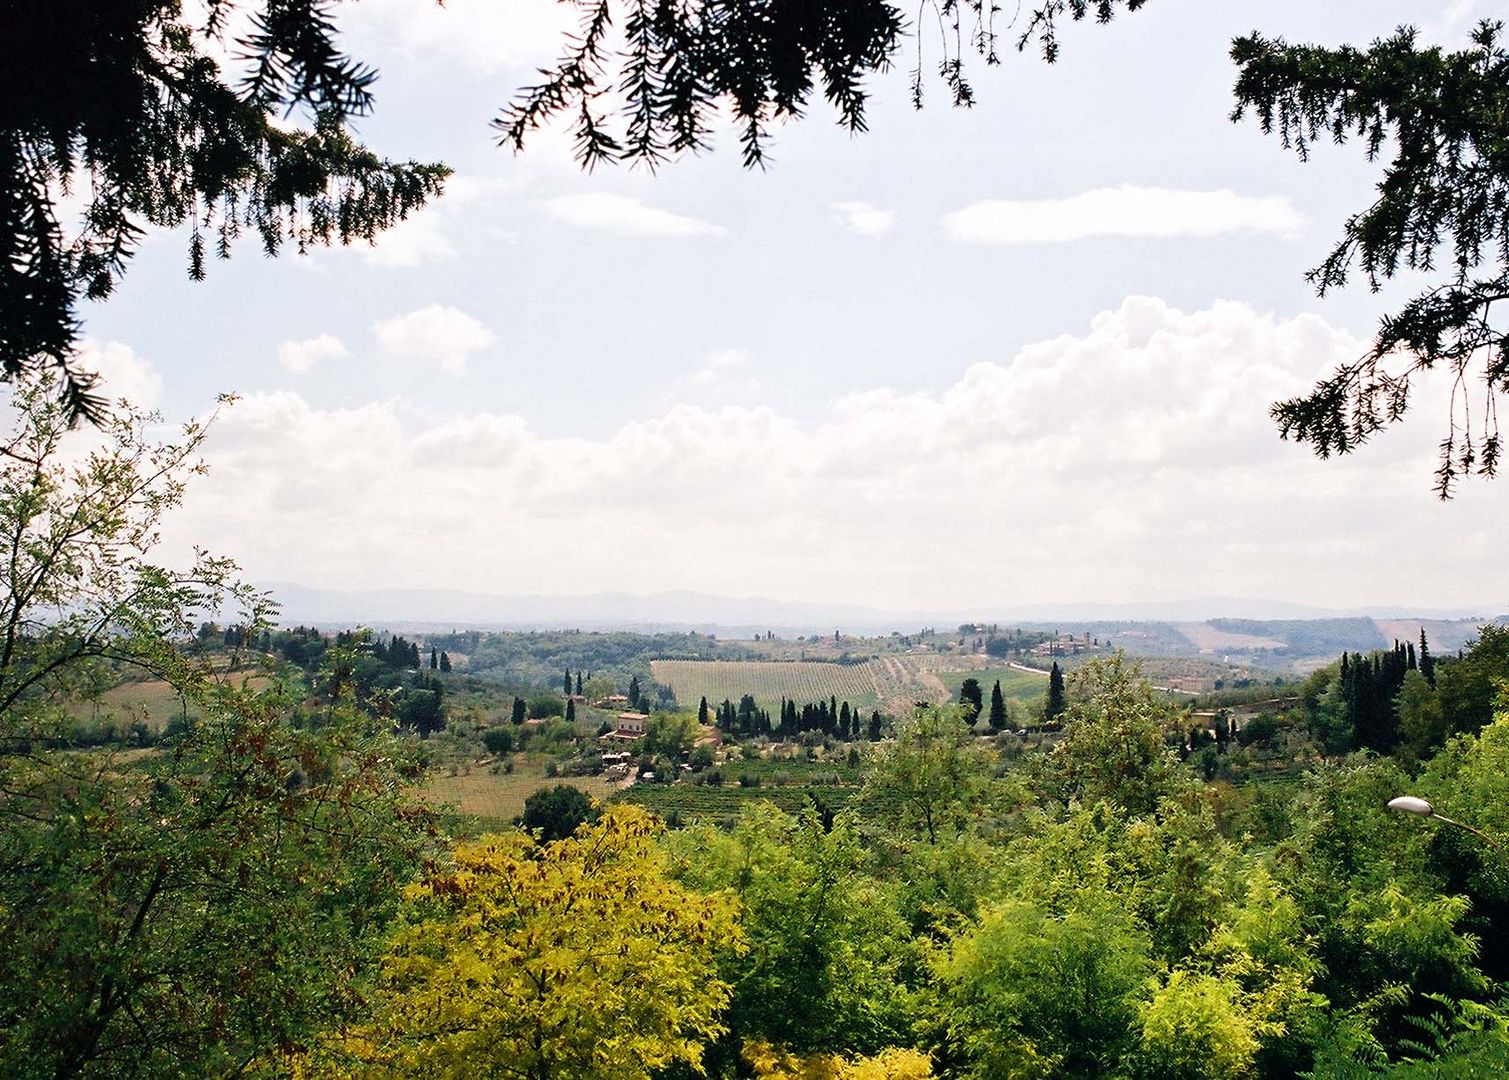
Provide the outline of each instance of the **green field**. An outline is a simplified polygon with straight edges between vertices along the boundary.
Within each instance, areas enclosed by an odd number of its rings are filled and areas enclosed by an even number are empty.
[[[459,771],[453,776],[439,770],[429,774],[420,791],[432,803],[448,805],[483,828],[505,826],[522,813],[525,800],[536,791],[562,783],[578,787],[599,801],[605,801],[615,788],[604,777],[546,777],[542,766],[521,765],[512,773],[492,773],[489,766],[474,766],[469,772]]]
[[[951,700],[957,700],[960,687],[964,679],[972,677],[978,680],[984,696],[984,702],[988,709],[993,684],[999,679],[1004,698],[1030,704],[1041,702],[1046,695],[1048,680],[1046,676],[1011,668],[1002,667],[970,672],[963,671],[941,672],[937,675],[948,689]]]
[[[93,700],[78,700],[70,706],[70,713],[80,721],[95,724],[111,723],[128,726],[137,722],[143,723],[148,730],[161,732],[173,719],[185,715],[184,699],[165,681],[148,679],[125,681],[106,690]],[[238,682],[246,677],[254,689],[266,684],[266,677],[255,673],[238,674],[230,676]],[[199,718],[198,710],[191,704],[186,711],[190,718]]]

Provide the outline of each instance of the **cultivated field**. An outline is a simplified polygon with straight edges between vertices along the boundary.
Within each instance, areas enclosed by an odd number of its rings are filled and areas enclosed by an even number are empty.
[[[782,697],[802,703],[836,698],[863,709],[880,708],[890,712],[904,711],[916,700],[942,701],[952,696],[940,672],[978,666],[978,658],[927,654],[883,656],[855,664],[808,661],[716,661],[654,660],[651,669],[655,680],[671,687],[682,707],[694,707],[704,695],[713,706],[727,699],[736,703],[743,694],[752,694],[762,707],[775,711]]]
[[[491,773],[489,766],[477,766],[453,776],[442,770],[432,771],[420,791],[429,801],[450,806],[465,817],[476,819],[483,828],[505,826],[522,812],[525,800],[537,790],[563,783],[578,787],[599,801],[605,801],[614,789],[612,783],[603,777],[546,777],[542,767],[521,765],[512,773]]]

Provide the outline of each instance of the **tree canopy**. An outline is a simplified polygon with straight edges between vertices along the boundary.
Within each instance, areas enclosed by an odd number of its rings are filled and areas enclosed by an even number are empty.
[[[365,1076],[471,1076],[479,1073],[536,1080],[575,1077],[644,1080],[677,1063],[697,1065],[703,1042],[723,1031],[719,1016],[731,993],[716,968],[719,950],[743,951],[743,939],[726,896],[700,896],[667,879],[655,841],[660,822],[637,808],[620,806],[574,836],[536,848],[520,834],[491,835],[456,849],[453,868],[437,869],[407,891],[413,908],[390,942],[385,961],[384,1005],[372,1022],[350,1032],[315,1058],[314,1074],[345,1075],[351,1063]]]
[[[245,604],[248,625],[260,628],[266,602],[236,582],[234,563],[200,553],[186,571],[160,565],[154,560],[159,522],[179,501],[205,429],[191,422],[176,443],[150,441],[156,418],[129,411],[114,415],[103,430],[69,435],[65,406],[46,376],[24,382],[10,404],[15,422],[0,448],[0,572],[6,586],[0,612],[0,1013],[0,1072],[7,1076],[200,1075],[238,1072],[350,1014],[359,1003],[358,977],[372,960],[401,885],[417,871],[432,820],[404,794],[414,770],[412,750],[352,706],[350,681],[332,678],[317,698],[298,680],[252,676],[239,644],[217,658],[195,653],[193,628],[207,614]],[[183,713],[140,758],[76,745],[76,709],[122,678],[141,674],[163,684],[182,702]],[[352,650],[341,647],[327,659],[350,672]],[[81,438],[95,441],[93,452],[78,453]]]

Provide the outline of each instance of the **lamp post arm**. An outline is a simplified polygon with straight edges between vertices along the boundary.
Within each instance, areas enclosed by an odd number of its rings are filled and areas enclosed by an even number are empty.
[[[1493,849],[1500,852],[1504,851],[1502,844],[1488,834],[1477,828],[1451,818],[1436,811],[1430,816],[1439,821],[1457,827],[1472,833]]]

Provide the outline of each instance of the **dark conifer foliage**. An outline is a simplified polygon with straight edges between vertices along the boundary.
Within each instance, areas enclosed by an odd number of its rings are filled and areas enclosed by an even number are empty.
[[[1307,395],[1279,403],[1272,409],[1284,435],[1309,443],[1321,457],[1347,452],[1405,413],[1412,377],[1440,366],[1456,380],[1447,433],[1441,443],[1435,490],[1444,499],[1462,474],[1495,475],[1501,450],[1495,399],[1509,388],[1509,338],[1494,307],[1509,299],[1509,58],[1501,43],[1502,23],[1482,21],[1465,52],[1417,46],[1415,30],[1407,27],[1365,49],[1298,46],[1254,33],[1233,43],[1232,57],[1238,68],[1234,121],[1252,110],[1265,132],[1274,132],[1303,159],[1320,143],[1362,142],[1369,159],[1391,155],[1373,201],[1345,223],[1340,241],[1309,277],[1321,295],[1347,284],[1356,272],[1375,290],[1403,270],[1440,274],[1440,279],[1382,322],[1367,353],[1321,381]]]
[[[767,709],[761,709],[753,695],[744,694],[737,705],[726,699],[713,711],[713,721],[720,730],[737,737],[772,736],[781,739],[793,739],[810,732],[816,732],[844,741],[852,741],[862,737],[860,712],[847,701],[838,702],[836,697],[799,706],[796,701],[782,698],[775,719]],[[873,721],[875,734],[871,738],[878,739],[879,715],[876,711]]]
[[[1049,683],[1045,702],[1044,713],[1045,722],[1055,723],[1058,719],[1067,709],[1067,700],[1063,675],[1056,661],[1050,667]]]
[[[89,375],[73,366],[80,299],[101,299],[111,294],[147,228],[191,224],[187,271],[196,280],[206,276],[208,257],[227,258],[242,232],[252,232],[264,253],[372,238],[439,193],[448,170],[440,165],[384,161],[350,136],[345,121],[370,111],[375,71],[340,53],[330,0],[208,0],[206,25],[195,24],[177,0],[15,0],[0,7],[0,37],[6,52],[0,67],[0,378],[46,367],[62,370],[61,393],[75,417],[98,418],[103,407]],[[253,31],[234,46],[244,65],[235,71],[221,70],[204,35],[220,39],[228,20],[239,11],[253,14]],[[57,220],[57,196],[60,189],[92,193],[82,222]],[[297,130],[274,122],[294,111],[314,119],[312,130]]]
[[[983,692],[978,680],[969,676],[962,681],[959,696],[960,703],[964,706],[968,714],[967,719],[971,721],[978,717],[983,709]]]
[[[999,680],[996,680],[992,692],[988,723],[991,730],[997,732],[1004,730],[1007,725],[1007,717],[1004,699]]]
[[[1396,641],[1392,649],[1364,656],[1359,654],[1343,655],[1339,673],[1342,694],[1356,745],[1385,754],[1390,753],[1399,743],[1399,733],[1396,700],[1406,674],[1411,668],[1409,652],[1404,645]]]

